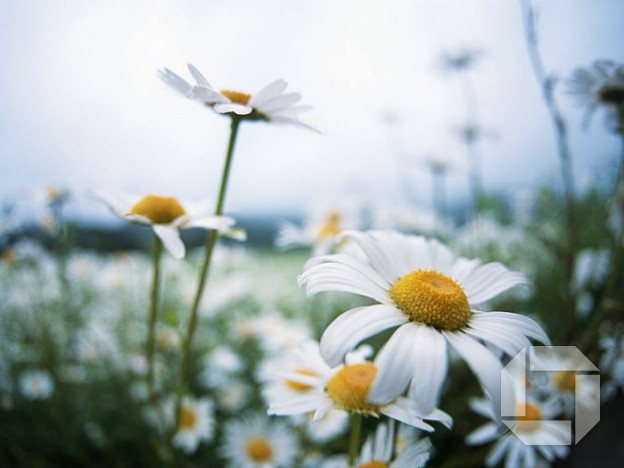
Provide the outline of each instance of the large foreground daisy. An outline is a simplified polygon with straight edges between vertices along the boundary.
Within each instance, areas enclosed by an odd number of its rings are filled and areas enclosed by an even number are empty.
[[[231,232],[235,237],[239,232],[231,229],[235,222],[232,218],[224,216],[217,216],[211,215],[206,202],[191,204],[183,204],[175,197],[155,195],[151,194],[141,197],[122,195],[115,195],[102,191],[95,191],[94,197],[108,206],[109,210],[116,215],[134,223],[150,226],[172,256],[179,259],[185,256],[185,247],[181,239],[179,229],[194,228],[216,229],[226,233]]]
[[[489,396],[500,406],[501,365],[496,353],[484,346],[483,342],[513,356],[529,344],[529,337],[547,344],[549,340],[543,329],[534,321],[521,315],[504,312],[482,312],[475,309],[476,305],[486,302],[509,288],[526,283],[524,276],[497,263],[482,264],[478,259],[456,258],[449,249],[434,240],[387,231],[346,231],[338,239],[350,240],[362,250],[359,257],[342,254],[323,256],[309,260],[298,281],[310,295],[325,291],[342,291],[358,294],[372,299],[376,304],[354,308],[342,314],[329,325],[321,338],[320,353],[332,367],[341,363],[347,353],[362,341],[389,328],[399,327],[380,351],[375,361],[379,369],[369,395],[370,400],[379,404],[387,403],[402,393],[411,382],[410,393],[425,414],[437,406],[441,388],[447,372],[447,342],[462,357],[477,376]]]
[[[159,70],[159,76],[167,85],[187,98],[198,101],[212,108],[216,113],[223,114],[236,115],[246,120],[272,121],[299,125],[317,131],[313,127],[303,122],[299,117],[301,113],[311,110],[310,106],[295,105],[301,100],[301,95],[297,93],[286,93],[287,82],[281,79],[273,81],[255,94],[225,89],[217,92],[193,64],[187,64],[188,68],[196,83],[194,86],[174,72],[166,68]]]

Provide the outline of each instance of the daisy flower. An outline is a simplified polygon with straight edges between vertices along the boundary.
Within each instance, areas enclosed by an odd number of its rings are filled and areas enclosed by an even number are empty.
[[[222,456],[228,460],[228,465],[237,468],[277,468],[291,466],[293,461],[299,452],[297,441],[291,428],[282,423],[271,420],[259,415],[252,418],[231,422],[225,427],[224,442],[220,449]]]
[[[179,425],[177,430],[172,440],[173,445],[181,449],[187,453],[194,453],[201,442],[210,441],[214,434],[214,428],[213,405],[211,401],[205,398],[199,399],[194,399],[189,397],[185,397],[182,402]]]
[[[18,383],[21,395],[30,400],[44,400],[51,396],[54,390],[54,384],[49,372],[42,370],[31,370],[21,373]]]
[[[540,403],[534,400],[518,403],[518,412],[524,416],[516,416],[517,423],[514,427],[514,432],[509,431],[497,421],[497,411],[490,401],[483,399],[473,399],[470,403],[471,408],[477,413],[491,420],[475,430],[467,436],[466,441],[467,445],[481,445],[496,440],[495,444],[485,460],[485,466],[496,466],[505,455],[505,468],[533,468],[537,466],[549,466],[554,459],[565,457],[568,453],[570,441],[570,434],[561,428],[563,421],[554,421],[548,420],[561,414],[560,405],[554,400]]]
[[[433,408],[426,414],[421,413],[413,400],[397,395],[403,392],[395,392],[391,381],[389,386],[391,397],[383,404],[376,404],[368,397],[375,377],[381,372],[378,362],[369,362],[364,360],[361,353],[348,354],[346,364],[340,365],[332,369],[326,364],[315,362],[315,368],[305,366],[309,359],[302,360],[302,366],[293,367],[285,366],[282,370],[274,369],[271,376],[282,381],[291,388],[280,391],[270,389],[264,393],[269,403],[268,415],[289,415],[314,413],[314,419],[321,418],[331,410],[362,413],[376,417],[384,415],[409,425],[428,431],[433,431],[433,427],[423,421],[423,419],[439,421],[448,427],[453,423],[451,417],[437,408]]]
[[[379,424],[376,429],[374,436],[369,437],[362,447],[360,455],[356,462],[356,468],[420,468],[425,466],[430,457],[432,445],[428,438],[422,439],[399,453],[394,459],[392,458],[394,439],[394,433],[395,429],[394,424]]]
[[[608,112],[607,117],[610,126],[620,133],[624,131],[624,110],[624,65],[608,60],[598,60],[586,68],[578,68],[574,70],[567,84],[569,94],[575,98],[578,104],[586,108],[585,122],[588,123],[595,110],[600,106],[605,106]]]
[[[193,64],[188,64],[188,69],[197,84],[193,85],[167,68],[158,71],[158,75],[164,83],[187,98],[199,101],[210,107],[219,114],[234,115],[245,120],[265,121],[294,124],[316,131],[318,130],[300,120],[300,114],[311,110],[310,106],[295,105],[301,100],[301,95],[297,93],[286,93],[287,82],[281,79],[272,82],[253,95],[248,93],[226,89],[217,92]]]
[[[151,226],[155,233],[163,243],[165,247],[173,257],[179,259],[185,256],[185,247],[180,236],[179,229],[193,228],[216,229],[226,233],[234,224],[234,220],[229,217],[211,215],[206,202],[183,205],[174,197],[155,195],[150,194],[143,197],[117,196],[98,190],[94,195],[96,199],[106,204],[114,214],[131,222]]]
[[[343,313],[328,326],[321,339],[320,350],[322,357],[332,366],[338,365],[349,351],[360,342],[389,328],[399,327],[380,351],[376,359],[378,370],[368,398],[378,404],[385,404],[402,393],[411,381],[410,396],[418,401],[422,414],[426,414],[436,407],[447,370],[447,343],[461,356],[476,375],[489,396],[500,404],[500,384],[511,385],[506,379],[501,379],[501,365],[496,352],[485,346],[482,341],[512,356],[530,344],[528,337],[549,343],[546,333],[535,321],[521,315],[504,312],[482,312],[474,308],[508,289],[527,282],[522,274],[510,271],[499,263],[482,264],[478,259],[457,258],[445,246],[434,240],[387,231],[351,232],[342,233],[340,238],[350,240],[362,250],[362,256],[330,255],[309,260],[298,282],[310,295],[325,291],[341,291],[357,294],[372,299],[375,304],[358,307]]]

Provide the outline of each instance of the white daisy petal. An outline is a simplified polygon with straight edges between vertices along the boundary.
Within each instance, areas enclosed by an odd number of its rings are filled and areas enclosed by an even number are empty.
[[[499,436],[498,426],[493,423],[486,423],[473,431],[466,436],[465,443],[468,445],[479,445],[484,444],[491,441],[495,439]]]
[[[161,239],[166,249],[174,258],[179,259],[183,258],[185,254],[185,247],[182,241],[178,230],[168,225],[157,224],[153,224],[152,227],[157,236]]]
[[[470,322],[471,326],[486,331],[491,328],[498,330],[513,330],[517,335],[521,334],[547,345],[551,344],[550,340],[543,328],[536,322],[532,319],[523,315],[507,312],[483,312],[473,311]]]
[[[189,63],[187,66],[189,71],[195,80],[198,86],[205,88],[212,89],[212,87],[206,79],[196,67]]]
[[[496,262],[492,262],[481,266],[475,269],[464,281],[463,287],[470,304],[480,304],[515,286],[526,285],[527,283],[525,276],[518,272],[514,272],[509,270],[501,264]]]
[[[218,113],[234,113],[238,115],[246,115],[251,113],[253,109],[249,106],[235,103],[218,103],[213,106],[214,110]]]
[[[497,465],[500,461],[504,455],[507,450],[508,446],[513,442],[513,439],[506,437],[501,439],[495,444],[493,449],[488,455],[485,460],[485,465],[489,467]]]
[[[267,411],[267,415],[289,415],[313,412],[319,407],[319,399],[323,398],[322,392],[318,391],[311,391],[299,397],[290,399],[283,403],[270,405]]]
[[[411,324],[417,330],[412,335],[412,341],[413,352],[419,356],[417,365],[411,370],[413,377],[411,381],[409,392],[410,397],[418,402],[420,411],[424,413],[430,413],[438,404],[440,390],[446,376],[447,368],[446,340],[438,331],[431,327],[424,325],[415,324]]]
[[[397,403],[380,408],[381,413],[387,416],[403,423],[428,432],[434,431],[433,427],[426,423],[412,411],[404,405],[406,399],[397,399]]]
[[[348,352],[353,350],[358,343],[389,328],[403,324],[407,321],[406,317],[394,307],[380,304],[379,305],[365,306],[352,309],[338,316],[326,329],[321,339],[320,350],[321,354],[330,366],[334,367],[341,363]]]
[[[228,104],[230,103],[229,99],[217,92],[210,88],[195,86],[193,89],[193,96],[197,99],[209,103],[213,103]]]
[[[321,134],[322,132],[313,125],[302,121],[297,118],[289,117],[278,115],[279,116],[271,115],[271,121],[279,123],[292,124],[315,132]]]
[[[263,88],[254,95],[250,99],[248,104],[252,107],[259,108],[263,104],[277,97],[282,94],[285,90],[287,86],[287,82],[281,78],[270,83]]]
[[[470,326],[463,329],[466,334],[482,340],[496,347],[500,350],[511,356],[515,356],[522,349],[530,345],[530,341],[522,334],[518,334],[516,329],[505,327],[497,327],[496,324],[489,325],[477,324],[471,321]]]
[[[473,339],[462,332],[450,332],[444,331],[442,332],[451,345],[465,361],[478,378],[483,388],[493,402],[493,406],[500,415],[501,401],[501,381],[505,387],[506,395],[513,395],[513,385],[507,374],[502,371],[502,366],[498,359],[486,348]]]
[[[183,226],[186,228],[198,227],[207,229],[226,230],[230,228],[235,224],[235,220],[233,218],[225,216],[205,216],[205,217],[194,219],[188,220],[190,221]]]
[[[188,98],[193,98],[193,89],[192,85],[171,70],[166,68],[157,71],[158,76],[164,83],[177,92]]]
[[[269,116],[274,112],[278,112],[282,110],[292,106],[301,99],[301,95],[298,93],[286,93],[288,94],[283,94],[271,100],[265,102],[260,106],[256,104],[255,108],[259,110],[262,114],[269,114]]]
[[[408,322],[398,328],[388,341],[381,349],[376,359],[376,363],[379,369],[372,386],[369,396],[369,401],[379,404],[385,404],[393,400],[404,392],[411,380],[421,359],[419,353],[422,347],[413,347],[418,340],[424,339],[432,346],[436,346],[435,340],[420,330],[421,326],[414,323]]]

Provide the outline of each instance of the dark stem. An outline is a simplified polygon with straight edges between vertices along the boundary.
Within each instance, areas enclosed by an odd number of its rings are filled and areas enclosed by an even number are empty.
[[[161,272],[161,255],[163,250],[163,246],[162,242],[158,236],[154,234],[152,261],[153,263],[153,273],[150,297],[150,306],[148,318],[148,328],[146,344],[146,357],[148,365],[147,377],[148,391],[150,398],[153,396],[154,381],[154,367],[155,327],[157,319],[159,300],[160,280]]]

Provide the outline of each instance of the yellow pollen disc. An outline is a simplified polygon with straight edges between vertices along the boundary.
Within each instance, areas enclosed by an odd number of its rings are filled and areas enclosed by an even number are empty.
[[[181,409],[180,422],[180,427],[183,429],[190,429],[194,428],[197,422],[197,416],[195,412],[190,408],[184,407]]]
[[[14,250],[10,248],[5,250],[4,250],[2,254],[2,260],[6,265],[10,266],[14,265],[17,261],[17,256]]]
[[[187,213],[175,197],[167,197],[152,195],[147,195],[131,207],[130,213],[143,216],[147,218],[155,224],[168,224]]]
[[[341,215],[336,212],[331,212],[326,221],[321,225],[318,231],[318,238],[322,239],[327,238],[332,238],[338,235],[342,231],[341,224]]]
[[[372,460],[372,461],[363,464],[359,464],[357,468],[388,468],[387,464],[381,461],[376,460]]]
[[[372,383],[377,372],[376,366],[372,363],[365,363],[353,364],[343,366],[330,380],[327,385],[327,392],[338,408],[347,411],[366,412],[371,413],[377,410],[379,406],[368,403],[368,396]]]
[[[251,94],[246,93],[237,91],[229,90],[221,90],[220,93],[221,94],[231,100],[231,102],[243,105],[247,105],[251,98]]]
[[[395,303],[408,317],[412,321],[420,322],[442,330],[456,330],[467,325],[470,318],[471,312],[467,298],[461,286],[449,277],[439,272],[427,270],[417,270],[402,277],[391,286],[390,297]]]
[[[313,387],[307,384],[292,380],[286,380],[286,385],[291,389],[300,392],[305,392]],[[293,371],[296,373],[308,376],[318,377],[318,374],[314,371],[309,369],[303,368],[298,368]]]
[[[554,383],[558,386],[560,390],[567,392],[575,392],[575,374],[572,372],[558,372],[554,378]]]
[[[252,437],[247,443],[246,448],[247,454],[253,461],[258,462],[268,462],[272,460],[273,456],[273,449],[270,443],[265,439],[261,437]]]
[[[517,425],[517,429],[524,432],[532,432],[539,428],[540,422],[542,418],[540,409],[534,405],[530,403],[526,403],[524,408],[525,416],[515,416],[518,421]],[[519,404],[517,408],[518,413],[522,412],[522,404]]]

